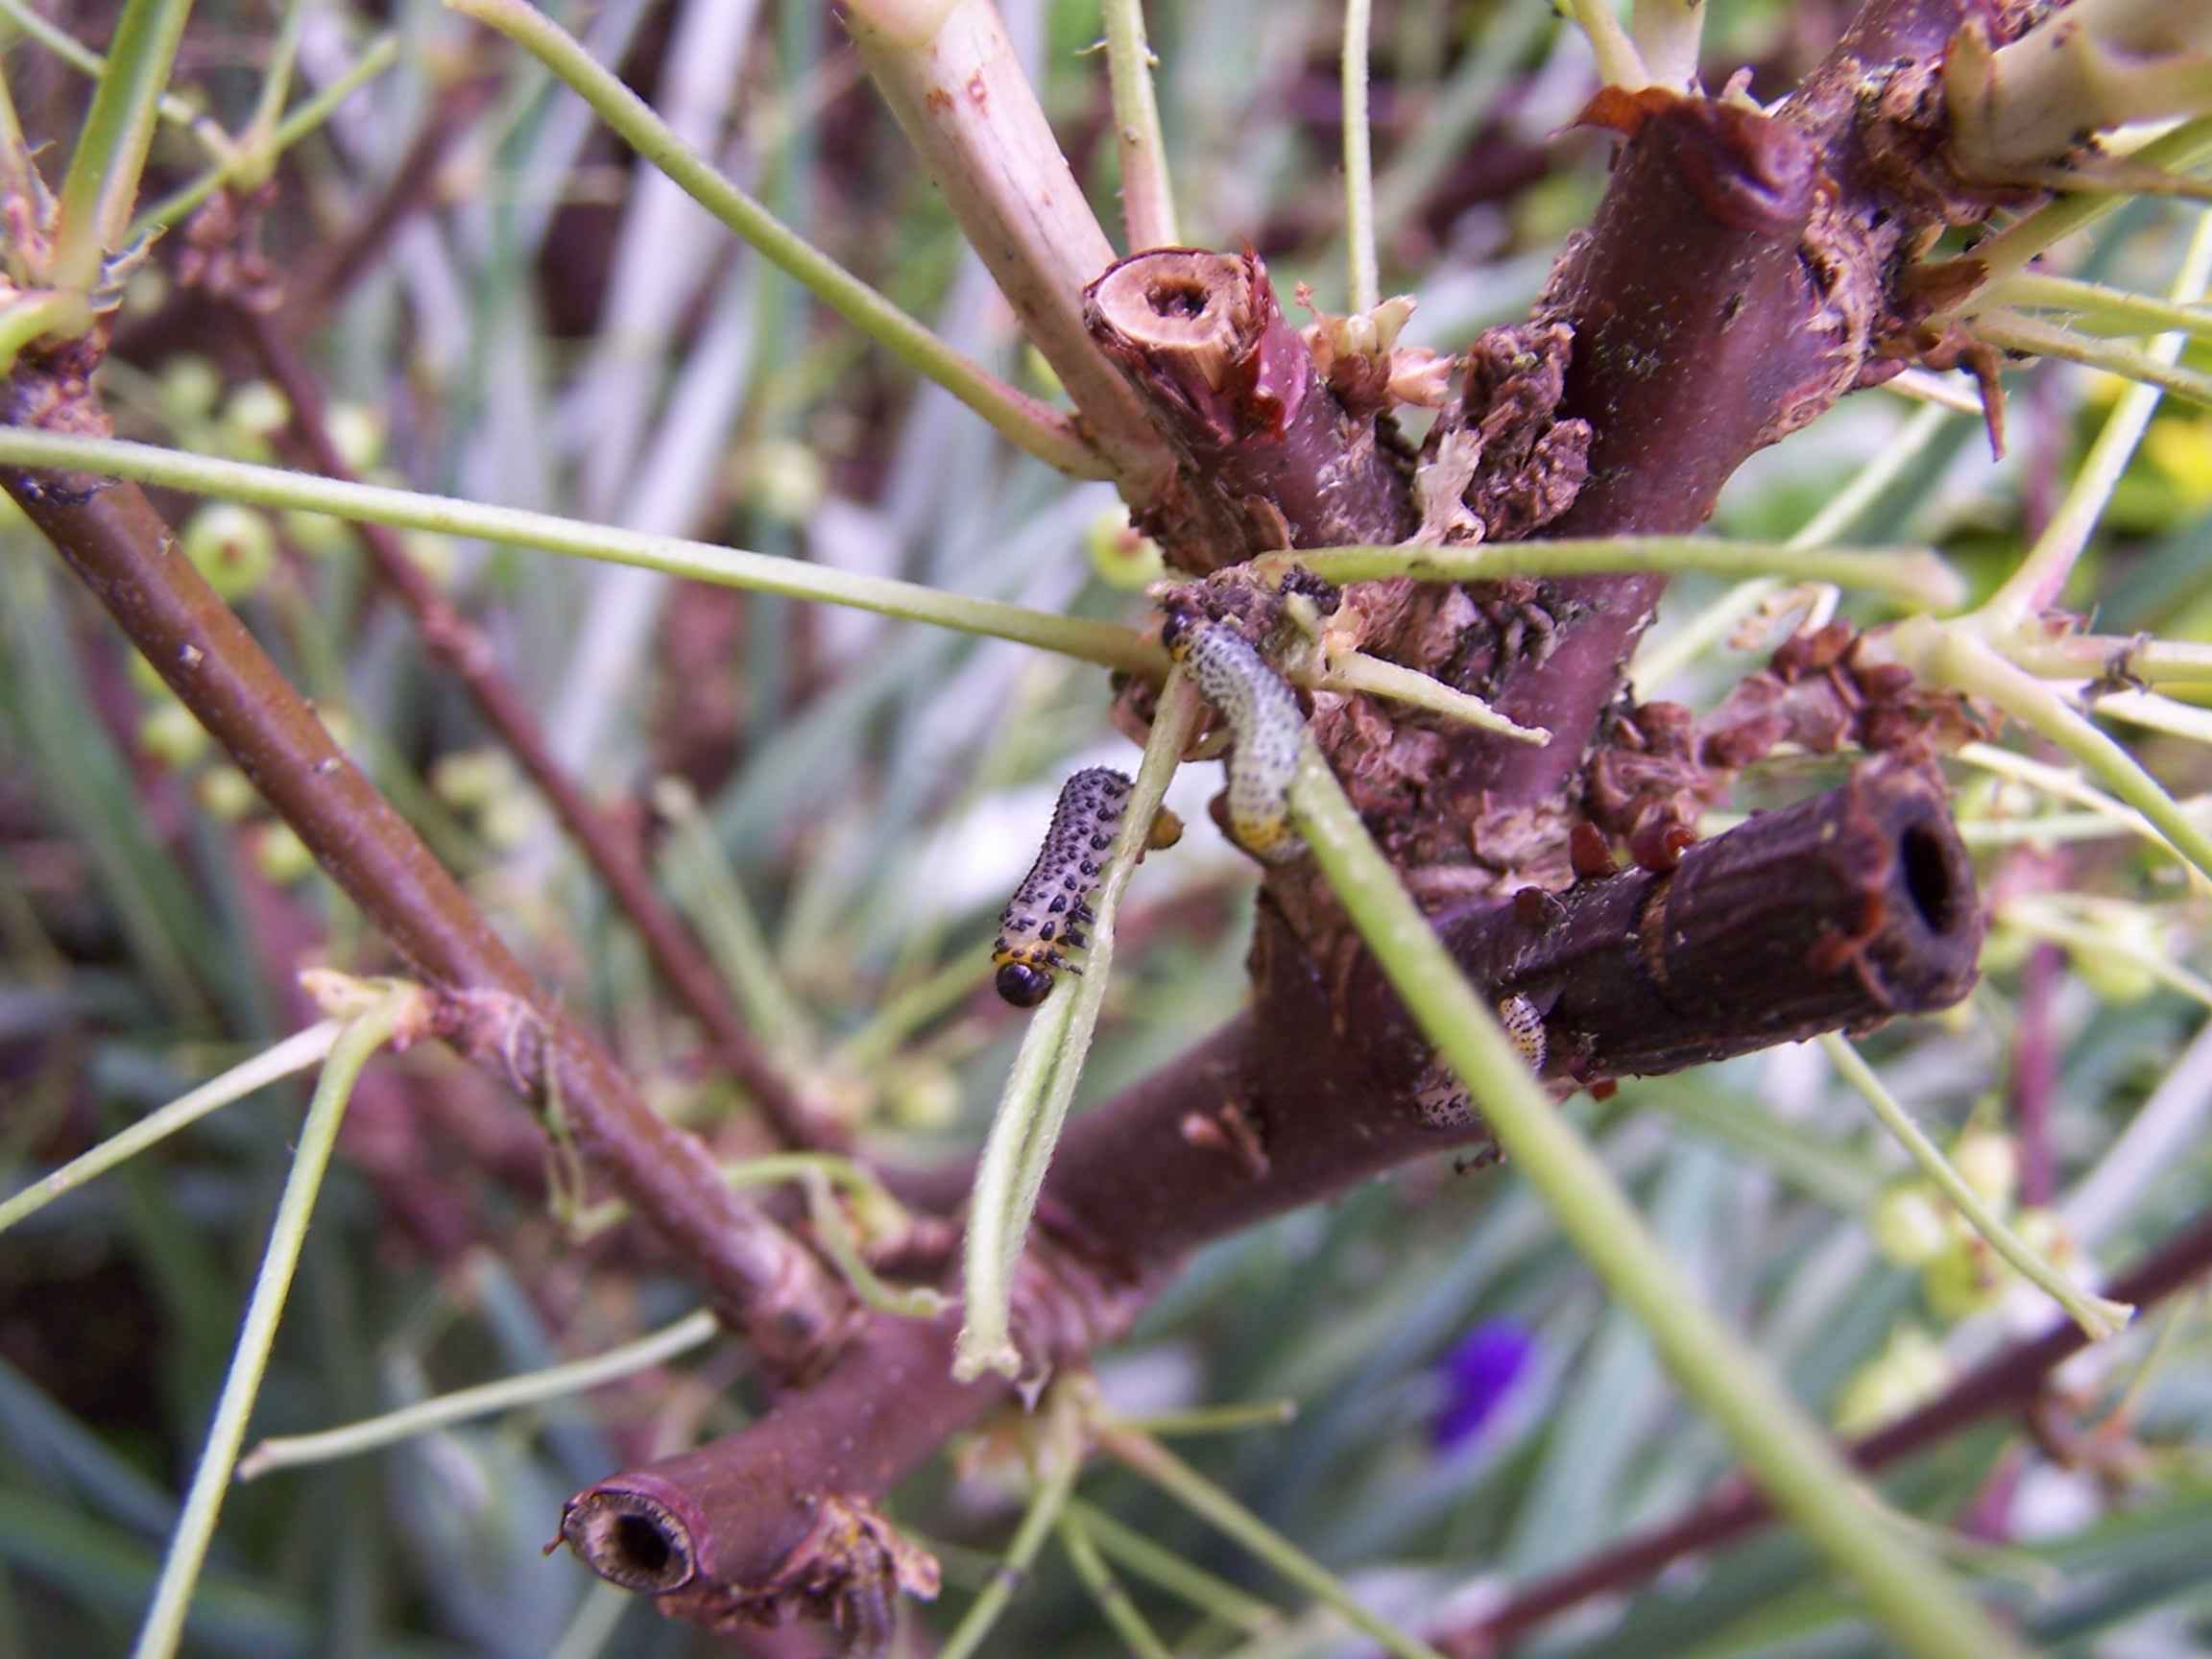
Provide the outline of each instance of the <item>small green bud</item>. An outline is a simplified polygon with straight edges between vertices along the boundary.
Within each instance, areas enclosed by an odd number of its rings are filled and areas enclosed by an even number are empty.
[[[156,762],[171,770],[183,770],[206,751],[209,741],[206,732],[183,706],[171,698],[151,710],[140,723],[137,735],[140,748]]]
[[[170,357],[162,367],[157,395],[164,415],[173,426],[193,426],[205,419],[222,394],[222,374],[210,359],[191,352]]]
[[[196,781],[196,793],[203,809],[217,821],[234,823],[245,817],[256,804],[257,794],[244,775],[233,766],[222,764],[205,769]]]
[[[290,406],[280,391],[266,381],[255,380],[242,384],[233,392],[224,411],[223,423],[234,434],[256,441],[263,446],[289,424],[291,418]]]
[[[1086,534],[1087,548],[1094,574],[1110,586],[1124,590],[1138,590],[1161,577],[1166,567],[1158,543],[1138,532],[1130,523],[1125,510],[1112,507],[1094,519]]]
[[[963,1100],[959,1084],[950,1068],[937,1061],[918,1058],[901,1061],[884,1080],[884,1102],[891,1119],[903,1129],[931,1130],[945,1128],[956,1120]]]
[[[797,443],[771,441],[756,445],[741,457],[737,488],[748,505],[765,517],[787,525],[805,524],[819,508],[828,487],[824,464],[809,447]]]
[[[511,759],[503,751],[486,747],[450,752],[434,762],[430,774],[431,786],[440,797],[458,811],[478,808],[513,784],[516,775]]]
[[[327,419],[329,435],[349,471],[358,474],[377,465],[383,457],[386,436],[384,421],[379,412],[364,404],[340,401],[329,408]]]
[[[1971,1126],[1963,1130],[1951,1148],[1950,1160],[1960,1176],[1983,1201],[2001,1213],[2010,1208],[2016,1191],[2019,1172],[2017,1145],[2009,1135],[1986,1128]]]
[[[1886,1187],[1878,1196],[1868,1219],[1869,1232],[1885,1259],[1903,1266],[1919,1266],[1929,1262],[1942,1250],[1951,1238],[1948,1210],[1925,1181],[1902,1180]]]
[[[233,602],[256,591],[275,568],[276,553],[275,529],[265,515],[253,509],[229,503],[214,503],[198,509],[186,522],[181,537],[181,549],[220,596]]]
[[[1950,1381],[1951,1368],[1938,1344],[1918,1325],[1908,1323],[1896,1328],[1881,1353],[1853,1373],[1840,1393],[1834,1415],[1838,1431],[1847,1435],[1860,1435],[1895,1419],[1940,1393]]]
[[[2090,923],[2103,941],[2099,947],[2070,946],[2070,958],[2077,973],[2104,1001],[2122,1005],[2142,999],[2157,988],[2157,976],[2145,957],[2155,958],[2165,955],[2159,923],[2148,911],[2132,906],[2099,911]]]
[[[1994,1254],[1978,1236],[1960,1232],[1943,1252],[1929,1262],[1922,1271],[1922,1290],[1931,1311],[1947,1323],[1958,1323],[1994,1307],[2003,1297],[2006,1286]]]
[[[316,559],[328,558],[348,546],[351,533],[345,521],[325,514],[290,509],[282,512],[279,517],[284,535],[303,553]]]
[[[265,878],[276,884],[288,885],[305,878],[315,867],[313,856],[303,843],[288,825],[272,823],[262,828],[253,844],[253,855],[256,866]]]
[[[496,796],[484,805],[478,816],[478,830],[490,846],[498,851],[512,851],[523,845],[543,827],[544,820],[534,798],[518,788]]]

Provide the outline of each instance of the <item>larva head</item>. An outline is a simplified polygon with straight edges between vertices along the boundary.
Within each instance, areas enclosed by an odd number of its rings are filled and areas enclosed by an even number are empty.
[[[1033,1008],[1042,1003],[1049,994],[1053,984],[1053,974],[1048,969],[1019,961],[1008,961],[999,966],[995,976],[995,987],[1004,1000],[1018,1008]]]
[[[1204,626],[1204,618],[1190,610],[1171,609],[1166,612],[1162,625],[1161,637],[1163,646],[1174,660],[1181,661],[1189,646],[1191,637]]]

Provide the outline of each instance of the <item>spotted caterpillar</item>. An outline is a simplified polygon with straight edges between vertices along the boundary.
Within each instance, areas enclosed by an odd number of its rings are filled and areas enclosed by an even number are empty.
[[[1300,856],[1305,850],[1288,820],[1287,796],[1302,744],[1306,723],[1294,693],[1250,643],[1232,628],[1178,612],[1169,613],[1161,633],[1164,646],[1190,676],[1199,693],[1229,723],[1233,746],[1227,764],[1227,816],[1230,837],[1244,850],[1267,863],[1282,863]]]
[[[1080,929],[1096,920],[1088,902],[1100,882],[1104,859],[1133,786],[1130,778],[1110,768],[1094,767],[1074,774],[1062,788],[1044,845],[1032,868],[1003,910],[993,952],[996,989],[1003,999],[1020,1008],[1037,1007],[1051,991],[1056,971],[1082,972],[1067,960],[1065,950],[1084,949],[1088,939]],[[1162,807],[1149,829],[1146,845],[1155,849],[1171,845],[1181,834],[1181,819]]]

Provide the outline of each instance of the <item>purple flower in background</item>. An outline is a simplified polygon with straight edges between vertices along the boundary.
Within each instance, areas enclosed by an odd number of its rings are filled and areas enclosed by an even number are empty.
[[[1450,1452],[1470,1441],[1502,1406],[1534,1356],[1535,1340],[1527,1329],[1515,1321],[1498,1318],[1475,1326],[1449,1351],[1440,1363],[1446,1393],[1430,1431],[1432,1443],[1439,1452]]]

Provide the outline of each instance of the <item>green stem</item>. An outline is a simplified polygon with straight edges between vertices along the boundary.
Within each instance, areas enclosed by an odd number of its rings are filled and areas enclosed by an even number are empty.
[[[1001,1564],[940,1650],[937,1659],[968,1659],[976,1652],[1019,1587],[1070,1496],[1083,1458],[1076,1428],[1074,1392],[1066,1382],[1054,1388],[1040,1430],[1037,1458],[1041,1469],[1031,1500]]]
[[[253,112],[239,141],[241,167],[237,181],[243,190],[256,190],[272,174],[277,152],[272,142],[290,88],[308,0],[288,0],[264,71]]]
[[[1590,42],[1601,83],[1632,93],[1651,84],[1651,79],[1640,58],[1636,47],[1623,29],[1608,0],[1566,0],[1566,12],[1579,26]]]
[[[1409,544],[1351,546],[1268,556],[1306,568],[1334,584],[1403,575],[1419,580],[1457,582],[1517,576],[1593,574],[1638,570],[1774,575],[1795,581],[1819,581],[1884,593],[1911,607],[1941,611],[1958,608],[1967,593],[1962,580],[1931,550],[1920,548],[1814,548],[1787,542],[1722,541],[1700,537],[1653,536],[1506,542],[1461,547],[1433,547]]]
[[[1094,478],[1107,475],[1099,459],[1066,417],[990,373],[786,227],[684,143],[645,102],[589,57],[580,43],[522,0],[445,0],[448,7],[512,38],[578,93],[621,138],[738,235],[865,334],[973,409],[1017,446],[1070,475]]]
[[[888,1214],[900,1209],[896,1199],[870,1171],[851,1158],[833,1153],[794,1152],[772,1154],[721,1166],[719,1171],[724,1182],[735,1190],[806,1181],[816,1175],[848,1191],[874,1210]],[[570,1233],[580,1243],[627,1219],[632,1211],[623,1199],[608,1199],[577,1213],[568,1223]]]
[[[675,866],[679,902],[707,944],[717,967],[737,992],[749,1025],[769,1035],[770,1046],[788,1060],[816,1063],[820,1052],[812,1021],[784,983],[744,888],[688,784],[670,777],[656,783],[651,794],[655,807],[671,826],[672,835],[663,859]]]
[[[1435,712],[1535,747],[1550,743],[1551,733],[1546,728],[1522,726],[1476,695],[1459,689],[1419,671],[1353,650],[1331,658],[1324,671],[1309,683],[1315,687],[1339,692],[1358,692]]]
[[[1069,1510],[1079,1517],[1093,1539],[1128,1573],[1183,1600],[1201,1612],[1257,1637],[1279,1629],[1284,1621],[1278,1609],[1168,1550],[1111,1516],[1079,1500],[1071,1500]]]
[[[2212,838],[2184,813],[2175,799],[2118,744],[2045,683],[2007,661],[1981,638],[1957,627],[1944,627],[1916,617],[1900,626],[1890,637],[1899,659],[1927,678],[1984,699],[2044,736],[2101,777],[2115,795],[2143,814],[2200,871],[2212,878]]]
[[[1178,245],[1179,237],[1164,138],[1151,70],[1155,61],[1144,30],[1142,0],[1102,0],[1113,118],[1120,167],[1124,223],[1129,252]]]
[[[82,470],[269,507],[293,508],[641,567],[724,586],[826,602],[1025,643],[1155,679],[1166,674],[1165,652],[1125,626],[1056,615],[997,601],[949,594],[926,586],[569,518],[195,455],[132,443],[0,427],[0,464]]]
[[[2080,954],[2114,956],[2140,967],[2163,984],[2207,1007],[2212,1007],[2212,984],[2158,951],[2148,950],[2067,919],[2044,905],[2017,898],[2000,906],[1995,919]]]
[[[866,1261],[851,1222],[831,1190],[830,1181],[818,1170],[809,1170],[801,1177],[817,1240],[863,1306],[896,1317],[934,1319],[948,1309],[948,1299],[932,1286],[919,1286],[895,1288],[882,1280]]]
[[[1171,676],[1160,698],[1142,758],[1099,882],[1082,969],[1071,993],[1057,985],[1033,1019],[994,1122],[972,1198],[965,1248],[965,1319],[956,1346],[954,1377],[971,1381],[987,1368],[1014,1377],[1021,1363],[1010,1327],[1013,1278],[1054,1147],[1078,1085],[1110,978],[1118,906],[1143,851],[1169,779],[1195,731],[1200,703],[1179,672]],[[1063,1004],[1067,1012],[1048,1022],[1048,1015]]]
[[[1908,1549],[1824,1434],[1748,1347],[1708,1309],[1647,1229],[1610,1170],[1556,1109],[1495,1018],[1465,979],[1310,743],[1292,786],[1291,805],[1307,842],[1367,946],[1429,1040],[1469,1089],[1515,1170],[1535,1187],[1562,1229],[1617,1299],[1640,1321],[1676,1380],[1720,1427],[1770,1498],[1860,1588],[1873,1616],[1904,1651],[1940,1657],[2018,1655],[2020,1650],[1957,1585]]]
[[[2212,334],[2212,309],[2200,304],[2179,303],[2098,283],[2025,271],[1984,287],[1976,298],[1977,303],[2065,311],[2132,333],[2146,334],[2174,328],[2197,336]]]
[[[207,1551],[265,1370],[318,1195],[351,1092],[367,1061],[406,1022],[419,1019],[423,993],[412,986],[387,995],[347,1024],[332,1046],[310,1104],[206,1441],[161,1569],[154,1599],[133,1649],[133,1659],[167,1659],[180,1646],[193,1591]]]
[[[270,165],[287,150],[325,125],[351,93],[394,65],[398,60],[398,36],[388,33],[374,39],[357,62],[277,123],[266,145]],[[218,191],[237,180],[241,158],[230,155],[139,215],[132,226],[129,240],[136,241],[156,230],[174,227]]]
[[[1679,93],[1696,84],[1704,8],[1701,0],[1633,0],[1629,33],[1643,61],[1654,81]]]
[[[1349,313],[1358,316],[1373,311],[1381,300],[1377,242],[1374,216],[1374,185],[1368,99],[1371,0],[1346,0],[1340,67]]]
[[[2080,1288],[2044,1257],[2021,1238],[1987,1206],[1888,1091],[1856,1049],[1840,1036],[1829,1032],[1818,1041],[1839,1074],[1864,1096],[1880,1121],[1975,1229],[2011,1266],[2052,1297],[2095,1342],[2123,1331],[2134,1313],[2132,1306],[2093,1295]]]
[[[1115,1419],[1118,1426],[1157,1436],[1239,1432],[1256,1428],[1277,1427],[1295,1421],[1298,1411],[1295,1400],[1279,1400],[1204,1407]]]
[[[1437,1649],[1363,1606],[1334,1575],[1157,1441],[1123,1428],[1100,1427],[1097,1440],[1103,1449],[1244,1548],[1285,1578],[1340,1614],[1345,1620],[1400,1659],[1443,1659]]]
[[[2053,324],[2008,311],[1994,310],[1976,314],[1967,325],[1975,338],[2008,350],[2067,361],[2097,369],[2201,405],[2212,405],[2212,374],[2182,367],[2153,352],[2105,338],[2077,333]]]
[[[191,0],[128,0],[108,50],[108,60],[70,159],[60,194],[49,282],[55,287],[85,294],[97,287],[106,255],[123,248],[159,105],[191,8]]]
[[[250,1481],[277,1469],[327,1462],[356,1455],[469,1421],[580,1394],[657,1366],[714,1339],[721,1328],[712,1313],[701,1310],[643,1337],[594,1356],[421,1401],[392,1412],[318,1432],[264,1439],[236,1465],[237,1481]]]
[[[2090,226],[2133,198],[2127,195],[2085,192],[2061,197],[2026,215],[1982,242],[1956,263],[1980,270],[1991,283],[2022,272],[2034,258],[2056,242]],[[2212,153],[2212,117],[2183,123],[2133,154],[2133,162],[2173,172],[2186,171]],[[1973,308],[1978,297],[1971,295],[1960,306],[1930,320],[1933,325]],[[1933,267],[1931,276],[1946,267]]]
[[[48,291],[28,293],[0,308],[0,375],[11,372],[21,349],[43,336],[68,337],[82,332],[90,325],[91,313],[81,293]]]
[[[225,1105],[323,1061],[345,1029],[336,1021],[326,1021],[300,1032],[160,1108],[0,1203],[0,1233]]]
[[[1056,1526],[1060,1541],[1078,1577],[1135,1659],[1173,1659],[1169,1649],[1153,1631],[1107,1566],[1090,1531],[1073,1507],[1065,1505]]]
[[[24,33],[69,66],[95,81],[106,76],[107,60],[36,11],[26,0],[0,0],[0,13],[22,29]],[[230,148],[228,137],[219,126],[182,97],[164,92],[156,108],[159,118],[193,132],[217,157],[227,156]]]
[[[997,1107],[972,1189],[963,1260],[963,1324],[956,1342],[954,1376],[971,1381],[989,1369],[1010,1378],[1019,1374],[1022,1358],[1012,1339],[1012,1275],[1026,1219],[1018,1230],[1015,1223],[1022,1153],[1041,1113],[1051,1071],[1070,1022],[1074,999],[1064,978],[1033,1013]]]
[[[2128,386],[2115,405],[2059,507],[2027,556],[1979,613],[1996,626],[2011,626],[2056,604],[2071,570],[2099,522],[2158,404],[2160,382]],[[2212,211],[2201,214],[2170,293],[2176,306],[2200,298],[2212,276]],[[2159,336],[2135,357],[2169,367],[2176,363],[2189,335],[2178,330]],[[1977,318],[1972,325],[1987,338],[1986,319]],[[2199,378],[2212,393],[2212,376]]]

